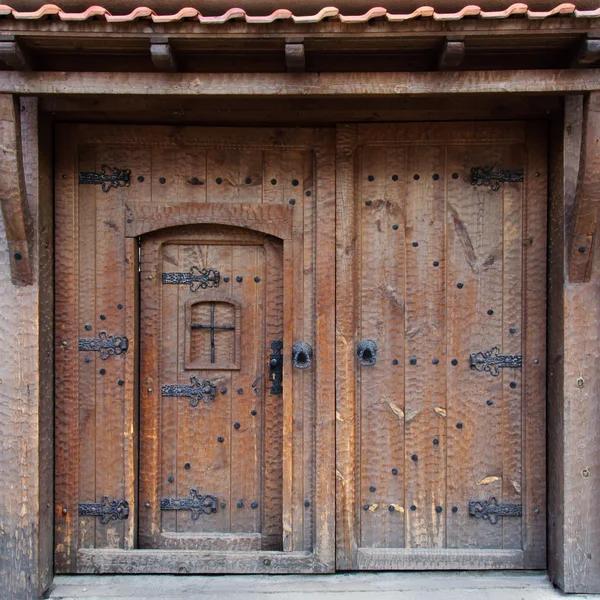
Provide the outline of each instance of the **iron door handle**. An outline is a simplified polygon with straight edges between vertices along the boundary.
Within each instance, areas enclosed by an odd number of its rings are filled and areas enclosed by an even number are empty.
[[[295,368],[302,369],[308,369],[311,365],[313,352],[312,347],[307,343],[302,341],[294,344],[292,350],[292,354],[293,364]]]
[[[368,339],[361,341],[358,346],[357,351],[360,366],[373,366],[376,364],[378,347],[375,341]]]

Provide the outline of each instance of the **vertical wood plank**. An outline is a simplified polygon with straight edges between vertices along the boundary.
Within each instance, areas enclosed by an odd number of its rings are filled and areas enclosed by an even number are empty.
[[[358,253],[355,240],[357,205],[358,199],[355,195],[355,154],[357,146],[357,125],[338,125],[336,132],[336,304],[335,312],[336,330],[336,504],[336,564],[339,569],[348,569],[353,567],[358,544],[356,525],[358,521],[356,489],[360,482],[356,477],[355,445],[359,414],[356,408],[355,354],[357,341],[356,296],[356,260]]]

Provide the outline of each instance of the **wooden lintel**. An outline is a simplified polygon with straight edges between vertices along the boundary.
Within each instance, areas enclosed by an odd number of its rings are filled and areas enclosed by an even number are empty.
[[[177,62],[168,38],[160,36],[162,37],[152,37],[150,40],[150,51],[153,64],[159,70],[165,72],[177,72]]]
[[[590,280],[595,237],[597,230],[600,208],[600,92],[587,94],[584,104],[582,126],[582,136],[579,169],[573,212],[569,251],[568,272],[569,281],[575,283],[586,282]]]
[[[463,62],[465,55],[465,43],[463,37],[448,36],[444,41],[438,61],[438,70],[447,70],[456,68]]]
[[[298,73],[305,72],[306,66],[304,43],[303,38],[287,38],[285,46],[285,58],[287,71],[291,73]]]
[[[572,67],[582,66],[591,65],[600,60],[600,36],[596,36],[587,34],[579,47],[574,61]]]
[[[26,193],[23,165],[20,124],[20,103],[18,97],[8,94],[0,95],[0,204],[6,235],[11,267],[11,278],[14,285],[29,285],[33,283],[33,273],[31,264],[33,243],[33,230]]]
[[[181,97],[185,96],[246,97],[377,97],[424,96],[505,93],[570,94],[600,91],[600,69],[565,69],[561,70],[547,70],[416,72],[306,73],[159,73],[49,72],[5,72],[0,79],[0,93],[43,96],[56,94],[69,95],[136,95]]]
[[[4,62],[7,66],[20,71],[32,71],[32,65],[29,56],[15,36],[9,35],[0,36],[0,60]]]

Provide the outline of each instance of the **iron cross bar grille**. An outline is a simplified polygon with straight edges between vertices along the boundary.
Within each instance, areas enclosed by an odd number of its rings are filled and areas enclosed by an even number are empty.
[[[219,287],[220,281],[220,271],[210,268],[203,268],[201,269],[196,266],[190,266],[190,273],[180,272],[164,272],[162,275],[162,284],[169,284],[189,285],[192,292],[195,292],[199,289],[215,288]]]
[[[112,168],[105,164],[101,166],[101,172],[79,172],[79,184],[97,184],[102,186],[102,191],[106,193],[112,188],[125,187],[129,187],[131,179],[131,169],[126,169]]]
[[[188,397],[190,402],[190,406],[195,407],[199,405],[200,400],[206,403],[212,402],[215,398],[216,392],[216,386],[211,381],[207,380],[198,381],[198,377],[194,376],[190,378],[190,385],[171,384],[163,385],[161,392],[163,397]]]
[[[190,498],[161,498],[160,503],[161,510],[190,510],[192,520],[197,520],[201,514],[209,514],[217,512],[217,506],[218,498],[215,496],[206,494],[206,495],[201,494],[193,487],[190,491]]]
[[[210,330],[211,354],[211,363],[214,364],[215,362],[215,330],[235,330],[235,325],[215,325],[215,302],[210,302],[210,324],[191,324],[191,329],[206,329]]]
[[[495,497],[490,497],[489,500],[483,500],[469,501],[469,514],[475,518],[487,520],[492,524],[496,524],[499,517],[522,517],[522,505],[513,503],[499,503]]]
[[[524,182],[524,169],[510,170],[501,170],[499,163],[491,166],[479,167],[473,167],[471,171],[471,185],[486,186],[497,192],[500,188],[500,184],[505,182],[514,183]]]
[[[99,351],[101,359],[106,360],[111,355],[119,355],[128,350],[128,341],[127,337],[116,335],[108,335],[106,331],[101,331],[98,338],[80,338],[79,340],[78,347],[79,351]]]
[[[113,520],[123,520],[128,518],[129,514],[129,506],[127,501],[123,500],[111,500],[110,497],[105,495],[100,503],[79,503],[78,508],[78,514],[81,516],[101,516],[101,523],[106,524]]]
[[[490,350],[470,354],[471,368],[481,372],[487,371],[493,376],[499,376],[499,368],[522,368],[522,355],[501,355],[498,347],[495,347]]]

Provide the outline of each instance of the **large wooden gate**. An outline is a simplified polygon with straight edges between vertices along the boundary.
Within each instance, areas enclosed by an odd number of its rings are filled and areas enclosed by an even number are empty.
[[[346,569],[430,569],[543,568],[545,564],[545,402],[546,140],[544,127],[519,123],[429,124],[343,126],[338,129],[337,380],[337,535],[338,567]]]
[[[334,568],[334,183],[334,131],[66,126],[57,133],[56,266],[56,568],[58,572],[328,572]]]

